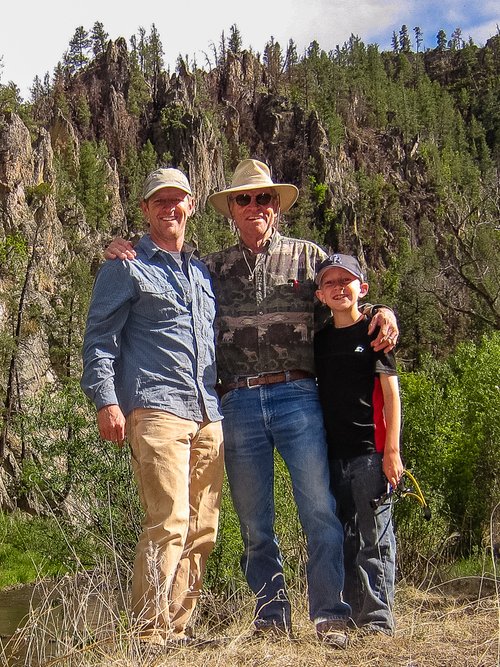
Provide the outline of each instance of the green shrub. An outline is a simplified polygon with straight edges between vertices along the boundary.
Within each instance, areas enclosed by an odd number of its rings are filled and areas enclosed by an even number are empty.
[[[446,559],[469,556],[478,550],[483,550],[489,539],[490,521],[493,510],[500,499],[500,391],[498,385],[498,369],[500,365],[500,334],[496,332],[483,338],[479,344],[463,343],[447,361],[439,362],[429,358],[425,359],[421,371],[414,373],[403,373],[401,379],[404,412],[403,451],[406,464],[418,476],[433,511],[433,518],[429,526],[415,525],[415,518],[408,514],[409,507],[400,510],[399,534],[400,552],[405,560],[411,561],[414,554],[424,552],[425,558]]]

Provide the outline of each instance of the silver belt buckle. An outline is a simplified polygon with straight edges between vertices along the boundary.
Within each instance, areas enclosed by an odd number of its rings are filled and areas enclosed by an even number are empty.
[[[245,381],[246,387],[247,388],[251,389],[256,387],[259,385],[250,385],[249,382],[254,379],[259,379],[260,377],[260,375],[256,375],[254,376],[249,376],[245,377]]]

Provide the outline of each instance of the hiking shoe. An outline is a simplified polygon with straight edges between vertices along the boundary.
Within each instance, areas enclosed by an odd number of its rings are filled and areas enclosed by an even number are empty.
[[[347,627],[346,622],[340,619],[327,619],[316,624],[316,633],[319,641],[333,648],[346,649],[348,645]]]
[[[150,641],[141,639],[134,641],[133,645],[135,649],[143,658],[154,659],[165,655],[167,651],[165,645]]]
[[[202,648],[210,646],[218,646],[224,641],[219,638],[212,638],[200,636],[188,636],[179,640],[182,646],[197,648]]]
[[[282,623],[261,619],[256,619],[254,623],[254,629],[252,634],[252,638],[257,639],[291,639],[291,632],[289,628]]]
[[[394,637],[394,630],[386,626],[379,625],[371,623],[371,624],[362,625],[358,628],[358,632],[361,636],[368,635],[384,635],[390,637]]]
[[[143,639],[138,642],[139,652],[149,658],[155,658],[166,655],[171,652],[186,649],[202,649],[208,647],[219,646],[221,642],[218,639],[192,636],[182,636],[180,637],[173,637],[167,638],[160,643],[149,641]]]

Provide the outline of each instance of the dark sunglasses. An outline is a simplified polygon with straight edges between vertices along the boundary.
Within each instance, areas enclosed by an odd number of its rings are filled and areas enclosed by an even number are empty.
[[[258,194],[254,196],[247,194],[243,193],[236,195],[233,199],[239,207],[245,207],[249,205],[254,198],[256,203],[261,206],[265,206],[269,204],[273,198],[274,195],[268,192],[264,192]]]

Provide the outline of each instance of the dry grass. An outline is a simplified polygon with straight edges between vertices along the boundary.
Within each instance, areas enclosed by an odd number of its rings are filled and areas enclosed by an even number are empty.
[[[351,635],[351,644],[347,651],[333,650],[318,644],[307,616],[303,596],[294,600],[294,640],[271,641],[251,639],[253,601],[243,593],[221,603],[207,595],[201,602],[196,627],[200,635],[219,638],[218,644],[202,647],[169,648],[159,654],[154,650],[145,650],[127,629],[123,589],[102,572],[79,576],[78,580],[67,578],[51,589],[42,591],[42,605],[32,611],[25,627],[9,643],[5,653],[14,652],[18,655],[17,665],[52,667],[261,667],[325,667],[329,665],[347,667],[445,667],[497,667],[500,663],[500,613],[498,581],[482,578],[461,579],[424,590],[402,584],[398,587],[396,613],[398,627],[396,637]],[[8,664],[5,655],[0,657],[0,664]]]

